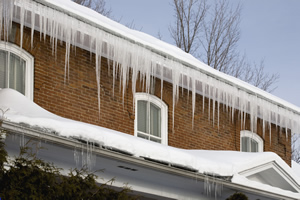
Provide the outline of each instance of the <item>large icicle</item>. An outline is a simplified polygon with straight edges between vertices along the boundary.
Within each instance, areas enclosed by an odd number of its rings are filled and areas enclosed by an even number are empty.
[[[0,12],[1,16],[0,23],[0,38],[2,38],[2,33],[3,35],[4,40],[8,40],[9,35],[12,25],[13,15],[15,0],[4,0],[0,1]]]
[[[128,85],[130,74],[132,79],[132,92],[134,93],[136,89],[136,83],[139,78],[146,88],[146,92],[150,92],[151,84],[151,79],[155,76],[173,84],[173,126],[174,124],[174,113],[176,104],[179,94],[179,85],[192,91],[192,107],[191,112],[195,115],[196,101],[196,93],[203,96],[202,110],[208,109],[208,114],[213,123],[217,119],[219,125],[219,120],[220,104],[223,104],[228,111],[231,112],[231,120],[235,120],[235,112],[238,110],[241,118],[241,126],[245,128],[246,114],[250,114],[250,124],[251,130],[255,132],[257,128],[257,118],[262,119],[263,135],[268,128],[271,132],[271,123],[286,129],[286,135],[289,128],[294,133],[300,133],[300,110],[294,107],[271,98],[265,93],[242,84],[236,83],[235,79],[215,73],[205,68],[203,63],[189,62],[182,58],[182,54],[178,56],[174,53],[161,50],[157,44],[157,49],[137,38],[133,35],[125,36],[120,33],[127,29],[121,30],[119,34],[115,29],[110,29],[110,24],[106,26],[104,21],[101,25],[70,10],[63,10],[45,0],[45,4],[41,4],[42,0],[37,1],[31,0],[2,0],[0,3],[0,33],[3,33],[2,38],[7,42],[13,19],[20,24],[21,36],[21,47],[23,38],[23,26],[31,27],[31,44],[32,46],[34,30],[39,31],[41,40],[49,36],[53,51],[56,53],[57,43],[57,39],[66,43],[65,59],[66,78],[68,78],[69,64],[70,48],[77,46],[88,50],[96,55],[96,68],[99,108],[100,106],[100,90],[101,56],[107,57],[113,69],[113,88],[114,90],[115,79],[119,78],[122,85],[120,93],[124,96],[125,90]],[[163,91],[163,82],[161,82],[161,92]],[[205,98],[208,98],[208,104],[205,104]],[[153,41],[159,45],[161,41]],[[212,105],[212,114],[210,107]]]

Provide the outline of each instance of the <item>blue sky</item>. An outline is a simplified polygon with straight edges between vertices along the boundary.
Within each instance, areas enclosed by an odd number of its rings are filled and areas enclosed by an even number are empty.
[[[243,6],[241,28],[241,37],[238,48],[242,53],[246,53],[249,60],[259,63],[262,58],[265,62],[265,70],[272,73],[278,73],[280,78],[277,84],[277,89],[271,93],[277,96],[300,107],[300,22],[300,0],[231,0],[232,3],[236,3],[241,2]],[[126,24],[134,23],[136,29],[157,37],[159,31],[163,37],[162,39],[167,42],[173,44],[168,29],[169,25],[173,22],[174,18],[173,9],[171,5],[172,0],[107,0],[106,5],[112,9],[112,15],[117,19],[121,19],[121,23]]]

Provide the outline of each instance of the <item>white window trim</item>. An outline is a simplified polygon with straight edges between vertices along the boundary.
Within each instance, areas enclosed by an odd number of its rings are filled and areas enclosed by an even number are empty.
[[[33,100],[33,92],[34,74],[34,57],[28,53],[28,52],[16,45],[11,43],[7,42],[0,41],[0,50],[3,50],[8,52],[13,53],[18,56],[24,60],[26,64],[25,79],[25,96],[32,100]]]
[[[244,137],[248,137],[254,140],[258,143],[258,152],[263,152],[264,143],[261,137],[255,133],[252,132],[247,130],[242,130],[240,133],[240,151],[242,151],[242,138]]]
[[[142,100],[148,101],[154,104],[160,108],[161,110],[161,144],[168,145],[168,106],[159,98],[153,95],[145,93],[135,93],[134,98],[135,96],[135,116],[137,116],[137,101]],[[135,130],[134,134],[137,138],[137,117],[135,117],[135,123],[134,121]]]

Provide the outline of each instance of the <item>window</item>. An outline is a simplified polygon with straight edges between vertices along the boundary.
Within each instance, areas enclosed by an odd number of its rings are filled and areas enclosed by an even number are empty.
[[[33,57],[28,53],[17,46],[9,43],[4,42],[0,42],[0,88],[11,88],[16,90],[28,97],[28,98],[33,99]]]
[[[167,145],[167,138],[168,140],[167,133],[167,116],[168,110],[167,105],[158,98],[152,95],[143,93],[136,93],[135,96],[135,136],[146,139],[152,141]]]
[[[263,152],[263,141],[260,136],[259,136],[255,133],[246,130],[242,130],[244,131],[241,131],[240,148],[242,152]]]

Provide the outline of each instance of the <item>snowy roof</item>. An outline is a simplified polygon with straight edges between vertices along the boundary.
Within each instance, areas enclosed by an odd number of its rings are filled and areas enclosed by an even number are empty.
[[[250,114],[251,130],[256,132],[257,117],[263,119],[263,127],[267,127],[271,122],[282,127],[286,127],[286,135],[289,128],[292,132],[300,133],[300,108],[297,107],[262,90],[240,80],[213,69],[197,59],[174,46],[166,43],[151,36],[138,31],[132,30],[114,21],[109,19],[90,9],[79,5],[69,0],[2,0],[0,6],[5,9],[0,9],[0,24],[5,25],[0,27],[0,32],[4,31],[5,35],[10,29],[11,21],[19,22],[21,26],[21,38],[24,26],[31,28],[31,40],[33,40],[33,35],[34,31],[39,31],[42,36],[50,35],[52,46],[56,52],[57,40],[62,40],[66,42],[66,72],[69,65],[70,45],[74,45],[88,50],[96,54],[96,72],[97,82],[100,82],[100,75],[99,70],[102,56],[107,57],[112,63],[113,68],[121,67],[121,73],[118,74],[124,85],[128,83],[127,79],[130,67],[132,74],[132,91],[135,92],[136,86],[137,74],[140,73],[147,81],[147,91],[149,91],[151,75],[153,75],[173,83],[173,110],[178,93],[178,87],[182,86],[192,91],[193,106],[192,113],[196,105],[194,97],[196,93],[202,94],[215,102],[225,104],[228,106]],[[126,87],[123,87],[123,96]],[[217,105],[214,109],[220,109]]]
[[[79,138],[86,141],[95,142],[104,146],[112,147],[128,153],[136,157],[142,157],[186,167],[194,170],[199,173],[221,176],[232,177],[231,182],[249,187],[272,192],[294,198],[300,198],[299,193],[288,191],[255,181],[242,174],[272,162],[276,165],[297,185],[296,190],[299,185],[300,181],[288,165],[278,156],[274,153],[269,152],[259,153],[250,153],[231,151],[186,150],[172,147],[160,144],[119,132],[101,127],[72,120],[60,117],[51,113],[40,107],[36,104],[16,91],[11,89],[2,89],[0,92],[0,111],[6,112],[2,115],[0,113],[0,119],[16,123],[24,123],[33,127],[37,126],[44,129],[52,130],[60,136],[71,138]]]

